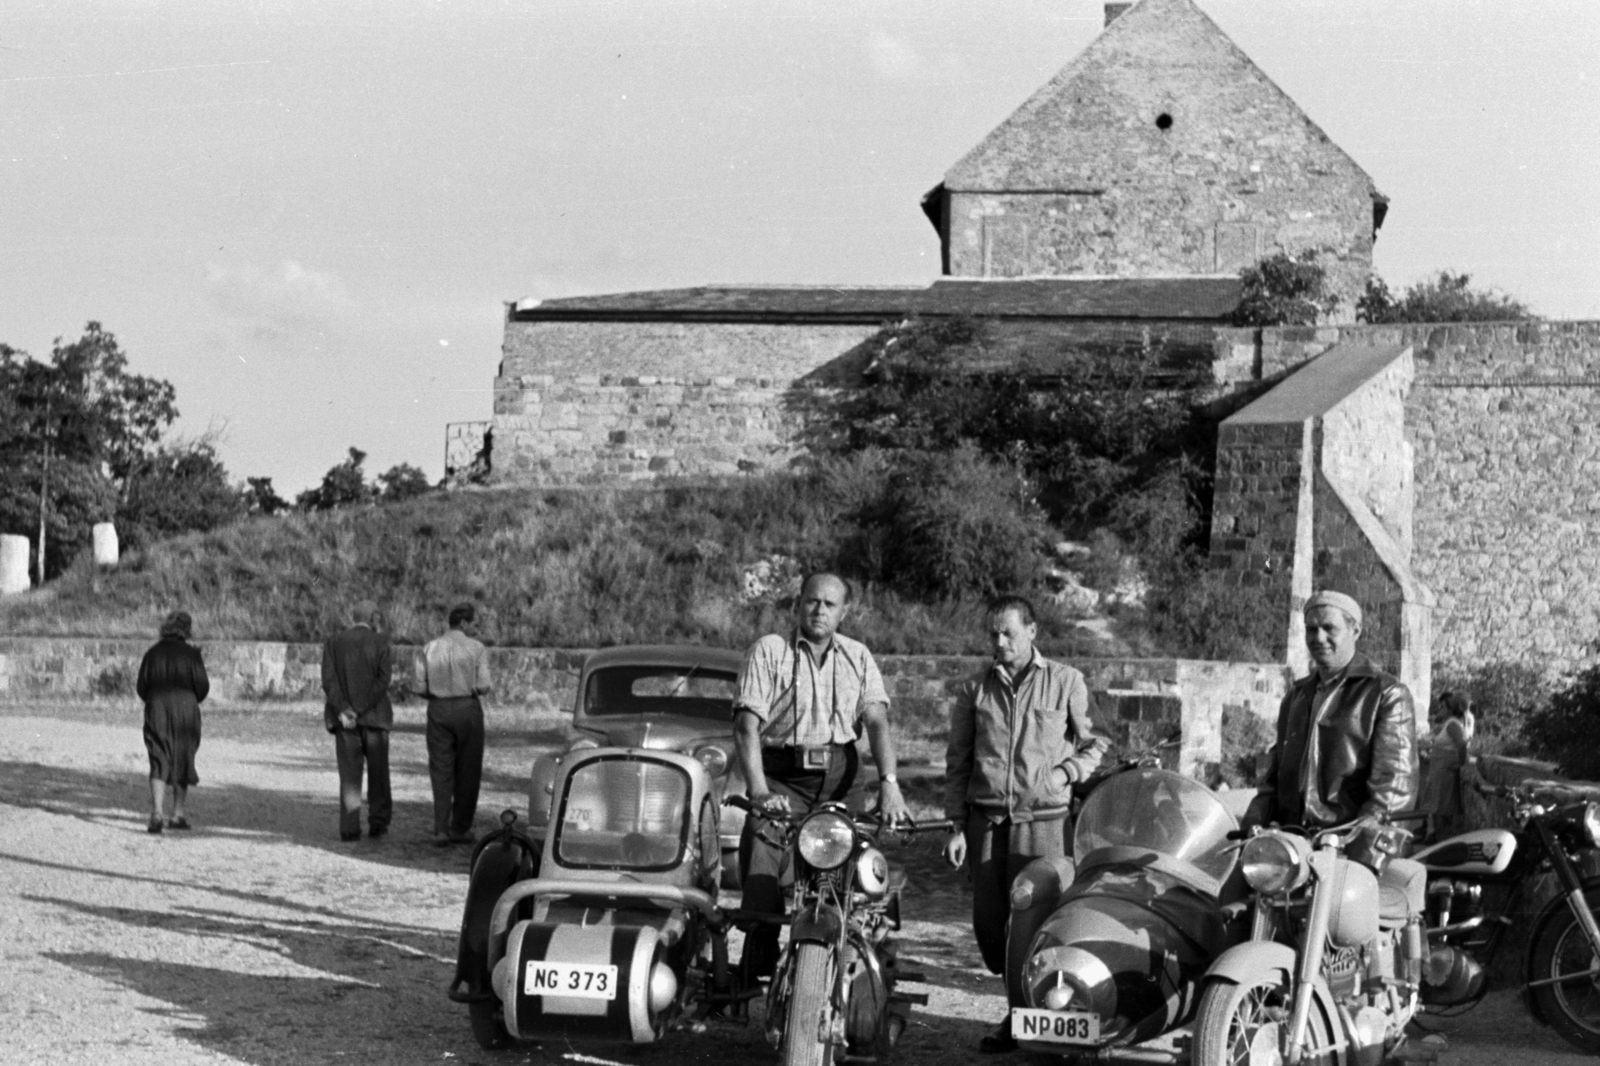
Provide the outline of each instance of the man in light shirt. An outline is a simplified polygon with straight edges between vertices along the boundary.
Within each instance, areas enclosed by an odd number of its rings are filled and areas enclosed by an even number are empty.
[[[474,843],[473,823],[480,788],[485,740],[484,715],[480,698],[491,690],[485,645],[470,636],[477,616],[472,604],[462,604],[452,609],[448,616],[449,632],[427,644],[423,654],[424,691],[428,698],[426,737],[434,805],[434,844]]]
[[[866,645],[836,632],[850,609],[850,587],[835,574],[812,574],[802,586],[795,629],[787,634],[768,634],[751,647],[739,675],[735,707],[736,749],[756,812],[747,821],[739,849],[745,908],[756,913],[783,913],[783,882],[789,875],[788,854],[759,815],[760,811],[795,809],[806,811],[827,800],[856,804],[857,736],[865,731],[879,775],[881,812],[886,819],[898,821],[909,817],[897,784],[895,753],[888,720],[888,697],[877,665]],[[741,963],[750,978],[770,976],[778,959],[777,926],[762,924],[749,931]]]

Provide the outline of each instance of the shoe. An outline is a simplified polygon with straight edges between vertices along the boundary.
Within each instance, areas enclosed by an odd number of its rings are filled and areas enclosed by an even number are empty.
[[[192,826],[186,817],[180,817],[169,818],[166,823],[166,827],[175,830],[191,830]]]
[[[377,839],[386,836],[388,832],[388,826],[370,826],[368,832],[369,839]]]
[[[450,844],[464,844],[468,845],[476,843],[477,838],[475,832],[469,830],[459,833],[453,832],[448,834],[447,841]]]
[[[164,826],[164,821],[158,817],[152,817],[148,820],[147,827],[147,833],[157,835],[162,833]]]
[[[451,842],[450,836],[443,832],[435,832],[432,837],[432,842],[433,846],[441,848],[448,846]]]
[[[996,1026],[994,1030],[980,1039],[978,1046],[978,1051],[983,1054],[994,1054],[1014,1052],[1018,1049],[1018,1045],[1012,1034],[1009,1016]]]
[[[341,832],[340,836],[341,842],[352,842],[360,839],[360,831],[354,832]]]

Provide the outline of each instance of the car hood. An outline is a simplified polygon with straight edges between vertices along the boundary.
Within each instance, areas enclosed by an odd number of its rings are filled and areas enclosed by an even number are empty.
[[[619,715],[587,719],[581,727],[609,745],[664,750],[682,750],[700,741],[713,740],[731,741],[731,731],[725,723],[664,718],[657,715]]]

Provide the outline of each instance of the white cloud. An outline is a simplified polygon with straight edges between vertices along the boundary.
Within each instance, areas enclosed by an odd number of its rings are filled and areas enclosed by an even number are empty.
[[[354,313],[354,305],[342,281],[332,273],[309,270],[295,260],[285,260],[268,271],[251,265],[230,267],[213,264],[207,268],[206,302],[238,332],[249,340],[275,342],[324,338]]]

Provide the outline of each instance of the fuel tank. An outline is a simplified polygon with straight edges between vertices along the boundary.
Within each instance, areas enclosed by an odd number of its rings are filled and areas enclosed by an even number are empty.
[[[1431,873],[1467,874],[1481,876],[1492,876],[1504,873],[1510,865],[1518,846],[1517,837],[1506,829],[1491,828],[1474,830],[1460,834],[1426,847],[1412,856],[1414,860],[1423,863]]]

